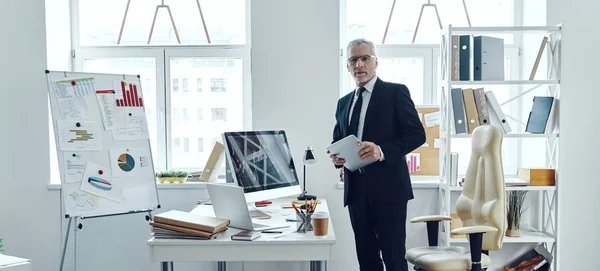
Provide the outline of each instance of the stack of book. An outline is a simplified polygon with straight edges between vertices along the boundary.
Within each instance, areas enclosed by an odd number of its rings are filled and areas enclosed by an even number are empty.
[[[153,221],[150,222],[153,236],[158,239],[192,239],[203,240],[214,239],[227,230],[230,222],[228,219],[224,219],[175,210],[171,210],[154,216]]]

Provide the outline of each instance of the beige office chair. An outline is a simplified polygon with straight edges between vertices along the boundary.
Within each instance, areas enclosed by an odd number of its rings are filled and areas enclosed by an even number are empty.
[[[409,249],[406,254],[407,261],[415,265],[415,270],[440,271],[478,271],[486,269],[490,263],[490,257],[481,251],[498,250],[502,247],[506,224],[506,212],[505,187],[501,153],[503,135],[499,127],[489,125],[482,125],[474,129],[472,137],[472,152],[466,174],[462,192],[456,203],[456,211],[464,226],[453,230],[450,234],[466,234],[470,244],[470,249],[459,247],[437,247],[438,223],[453,219],[447,216],[423,216],[412,219],[411,223],[427,222],[429,246]]]

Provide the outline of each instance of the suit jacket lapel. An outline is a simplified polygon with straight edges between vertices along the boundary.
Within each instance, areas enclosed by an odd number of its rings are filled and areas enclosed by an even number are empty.
[[[374,114],[373,115],[373,110],[377,110],[381,88],[382,81],[378,78],[374,85],[369,102],[367,106],[363,128],[362,141],[370,139],[370,129],[369,131],[370,124],[375,124],[376,119],[372,119]]]
[[[343,137],[349,136],[348,131],[349,114],[353,99],[353,93],[352,95],[348,95],[346,100],[346,104],[342,113],[340,127],[342,131]]]

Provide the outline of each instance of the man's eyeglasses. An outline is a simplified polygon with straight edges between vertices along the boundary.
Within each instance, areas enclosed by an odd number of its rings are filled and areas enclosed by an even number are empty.
[[[363,56],[356,56],[348,58],[348,60],[347,61],[352,64],[356,64],[357,63],[359,59],[363,62],[366,62],[372,59],[376,58],[376,56],[370,55],[365,55]]]

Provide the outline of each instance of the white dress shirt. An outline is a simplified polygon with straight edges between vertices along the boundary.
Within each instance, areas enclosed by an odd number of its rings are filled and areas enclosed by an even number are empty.
[[[362,105],[360,113],[358,125],[357,138],[362,141],[364,122],[366,114],[370,99],[374,89],[375,82],[377,81],[378,77],[375,77],[363,86],[367,90],[362,92]],[[354,109],[356,101],[358,97],[358,92],[359,86],[356,86],[349,114],[350,118],[348,118],[348,126],[350,124],[352,113]],[[382,150],[381,152],[381,147],[378,146],[380,151],[381,157],[379,160],[382,161],[384,160],[384,156]]]

